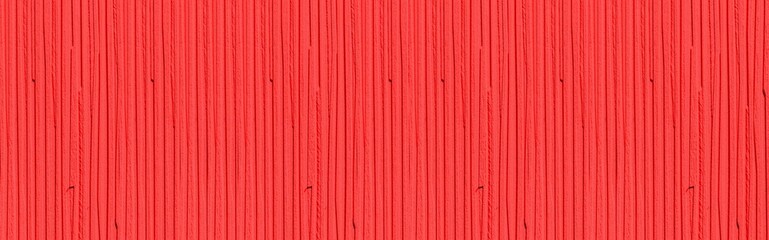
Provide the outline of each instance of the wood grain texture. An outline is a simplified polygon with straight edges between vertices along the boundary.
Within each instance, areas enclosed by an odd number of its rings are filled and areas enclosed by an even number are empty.
[[[769,137],[767,94],[769,87],[769,4],[760,0],[507,0],[264,0],[20,0],[0,2],[0,239],[768,239]]]

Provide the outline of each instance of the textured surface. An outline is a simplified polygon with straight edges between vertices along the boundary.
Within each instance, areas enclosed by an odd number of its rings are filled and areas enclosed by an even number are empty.
[[[769,3],[761,0],[480,0],[287,0],[283,1],[219,0],[0,0],[0,239],[462,239],[767,239],[767,89],[769,85],[769,22],[765,19]]]

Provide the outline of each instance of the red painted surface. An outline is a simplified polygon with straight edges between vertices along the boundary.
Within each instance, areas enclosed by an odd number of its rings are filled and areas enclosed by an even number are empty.
[[[766,92],[769,87],[769,4],[761,0],[572,0],[452,0],[325,0],[321,1],[175,0],[12,0],[0,2],[0,239],[575,239],[767,239],[768,114]]]

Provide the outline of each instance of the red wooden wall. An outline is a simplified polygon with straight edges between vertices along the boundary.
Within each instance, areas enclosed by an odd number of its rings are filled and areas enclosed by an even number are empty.
[[[0,239],[588,239],[767,239],[768,112],[766,93],[769,83],[769,3],[762,0],[347,0],[10,0],[0,1]]]

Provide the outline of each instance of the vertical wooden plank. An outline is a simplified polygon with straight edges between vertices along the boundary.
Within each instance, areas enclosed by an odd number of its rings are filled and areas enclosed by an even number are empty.
[[[0,223],[7,226],[11,225],[8,221],[9,210],[7,207],[9,204],[10,186],[9,182],[12,181],[9,176],[9,172],[8,168],[10,160],[8,150],[9,133],[8,126],[8,113],[6,112],[0,114],[0,133],[4,134],[0,138],[0,189],[3,193],[0,196],[0,219]],[[8,79],[10,74],[9,61],[4,59],[3,61],[0,61],[0,77],[4,80],[2,84],[0,84],[0,91],[3,95],[3,97],[0,101],[0,105],[7,109],[8,105],[6,97],[9,83]],[[0,33],[4,40],[0,41],[3,47],[0,49],[0,53],[4,55],[10,50],[5,47],[8,43],[7,37],[8,33],[8,23],[10,22],[7,10],[9,3],[3,3],[3,10],[0,14],[0,24],[5,27]],[[0,230],[0,236],[8,236],[8,229]]]
[[[187,215],[188,221],[186,222],[187,236],[191,239],[199,239],[201,235],[200,220],[201,208],[200,203],[201,193],[200,188],[205,185],[200,183],[201,176],[200,165],[202,153],[200,137],[201,127],[201,118],[200,103],[201,87],[200,74],[202,68],[198,62],[199,53],[199,34],[196,28],[198,19],[200,19],[197,11],[200,4],[196,3],[186,3],[185,14],[187,19],[185,28],[186,32],[185,36],[186,42],[186,64],[187,68],[186,73],[188,77],[186,82],[187,90],[187,122],[188,120],[187,128],[188,148],[187,171],[188,177],[186,182],[188,195],[187,200]]]
[[[766,99],[766,92],[767,88],[766,81],[766,58],[766,34],[767,30],[766,25],[766,12],[767,4],[758,0],[755,6],[756,11],[755,28],[755,49],[753,52],[755,58],[754,65],[754,73],[755,87],[754,91],[755,97],[755,131],[754,140],[756,152],[755,162],[756,172],[756,190],[757,194],[756,203],[756,210],[758,214],[756,216],[756,238],[767,237],[767,218],[766,214],[759,214],[766,211],[767,207],[767,194],[763,194],[767,188],[767,169],[766,160],[769,153],[766,151],[767,147],[767,140],[765,134],[761,134],[767,132]]]

